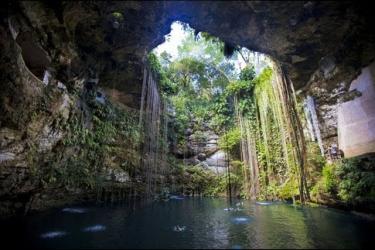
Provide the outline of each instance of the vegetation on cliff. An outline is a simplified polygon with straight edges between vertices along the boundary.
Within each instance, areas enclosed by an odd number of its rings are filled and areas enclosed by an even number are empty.
[[[315,142],[305,141],[301,124],[306,124],[304,115],[301,110],[302,100],[296,97],[284,76],[280,74],[277,67],[268,61],[263,61],[261,66],[254,67],[257,61],[253,53],[244,49],[237,49],[231,58],[225,58],[223,53],[225,44],[205,33],[196,34],[189,27],[185,26],[186,37],[178,48],[178,54],[174,59],[165,51],[157,55],[150,53],[149,58],[154,72],[159,76],[161,91],[170,102],[175,112],[174,130],[179,146],[186,144],[186,131],[192,121],[197,128],[207,124],[219,135],[219,147],[228,153],[230,176],[233,185],[232,192],[239,196],[258,199],[311,200],[318,202],[337,202],[351,203],[373,199],[372,175],[361,174],[363,170],[355,159],[339,160],[329,163],[320,154],[319,148]],[[217,176],[201,167],[188,167],[180,163],[181,176],[185,176],[185,186],[193,193],[216,195],[226,193],[229,185],[227,175]],[[236,60],[241,57],[246,62],[245,66],[240,69],[235,67]],[[372,191],[363,197],[359,194],[366,188]]]

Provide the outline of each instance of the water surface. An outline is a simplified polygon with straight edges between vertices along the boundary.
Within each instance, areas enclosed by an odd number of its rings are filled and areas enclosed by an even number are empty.
[[[247,201],[230,205],[223,199],[199,198],[186,198],[157,202],[137,208],[132,212],[129,208],[129,204],[123,205],[106,206],[92,205],[63,207],[24,217],[1,222],[1,234],[3,239],[15,247],[60,248],[230,248],[234,249],[255,248],[358,248],[374,246],[375,222],[350,213],[333,209],[321,208],[295,207],[289,204],[279,203],[256,203]]]

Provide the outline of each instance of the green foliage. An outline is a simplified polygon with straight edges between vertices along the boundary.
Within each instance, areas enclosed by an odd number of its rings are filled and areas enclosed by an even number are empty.
[[[179,141],[183,140],[185,137],[185,130],[187,129],[190,118],[189,113],[190,115],[189,98],[185,96],[180,95],[178,96],[173,96],[171,97],[171,101],[174,105],[176,115],[174,123],[175,130],[177,134],[178,140]]]
[[[375,179],[374,158],[369,160],[364,157],[354,157],[349,159],[345,159],[337,166],[336,175],[340,178],[339,185],[339,197],[345,201],[353,203],[357,203],[366,201],[370,201],[375,202]]]
[[[255,84],[256,86],[260,86],[259,90],[263,89],[263,90],[267,88],[267,86],[270,87],[271,83],[270,83],[273,73],[273,71],[271,67],[266,67],[255,79],[254,77]]]
[[[164,70],[167,68],[172,61],[172,56],[165,51],[163,51],[160,55],[160,57],[158,58],[161,65]]]
[[[314,199],[322,197],[336,197],[337,191],[337,180],[333,179],[337,176],[334,176],[333,173],[332,168],[334,167],[328,165],[323,168],[322,176],[321,177],[315,184],[312,188],[311,193],[311,194]]]
[[[185,187],[187,191],[192,193],[195,192],[200,193],[204,193],[206,188],[209,184],[210,180],[212,181],[213,176],[210,172],[205,171],[200,167],[192,167],[186,169],[187,177],[188,179],[187,184]]]
[[[75,151],[65,158],[62,151],[61,154],[49,156],[59,158],[60,162],[53,158],[48,160],[44,166],[40,169],[41,173],[38,173],[43,186],[48,186],[52,185],[63,186],[67,188],[78,188],[76,187],[92,189],[95,185],[97,174],[96,170],[99,166],[100,160],[102,160],[103,154],[107,153],[107,148],[101,145],[98,140],[103,139],[100,137],[96,137],[96,134],[92,131],[85,128],[77,117],[78,116],[72,116],[69,122],[70,135],[65,138],[63,142],[63,145]]]
[[[105,160],[111,156],[114,152],[114,147],[121,143],[127,143],[135,148],[139,145],[138,115],[132,113],[118,108],[114,106],[108,101],[104,105],[95,101],[95,95],[88,93],[86,97],[82,97],[88,105],[88,109],[92,116],[92,129],[86,126],[83,117],[83,113],[76,111],[69,118],[66,125],[62,124],[62,129],[66,130],[66,135],[61,143],[56,148],[54,154],[47,155],[40,167],[34,173],[34,178],[38,179],[44,187],[52,186],[65,187],[66,189],[77,188],[81,188],[91,190],[102,185],[105,175],[103,174],[105,166]]]
[[[258,197],[259,200],[266,200],[277,199],[278,197],[278,192],[279,186],[274,182],[270,182],[266,185],[262,186],[262,189]]]
[[[308,142],[306,146],[307,149],[306,164],[307,169],[311,175],[312,175],[317,172],[319,173],[321,172],[323,167],[326,163],[325,157],[321,155],[320,149],[317,143],[315,142]]]
[[[339,160],[331,164],[327,164],[323,167],[321,177],[314,186],[311,192],[314,198],[324,197],[328,197],[341,200],[349,204],[358,205],[365,204],[366,207],[374,206],[375,202],[375,174],[373,162],[374,160],[370,157],[355,157],[347,159]]]
[[[235,121],[234,114],[234,107],[230,104],[229,99],[230,99],[227,95],[223,94],[216,96],[213,101],[213,105],[211,111],[212,109],[213,113],[211,123],[212,127],[216,130],[217,133],[221,133],[227,129],[228,128],[232,127]]]
[[[175,109],[176,117],[174,125],[178,139],[180,145],[184,139],[188,123],[191,119],[195,119],[198,127],[203,125],[203,123],[212,120],[212,126],[220,130],[231,122],[232,113],[231,109],[228,105],[225,95],[217,93],[222,93],[229,82],[228,78],[226,74],[232,70],[230,63],[226,63],[223,56],[218,48],[223,45],[216,40],[211,39],[207,40],[201,36],[196,39],[194,37],[194,32],[187,26],[184,28],[190,33],[178,49],[179,55],[176,60],[172,60],[168,54],[163,52],[158,59],[164,63],[162,67],[155,55],[151,53],[149,56],[149,60],[152,70],[159,76],[159,80],[162,91],[169,96],[172,105]],[[196,53],[198,51],[204,52],[204,54]]]
[[[148,56],[148,62],[150,66],[151,70],[156,78],[159,84],[162,94],[169,95],[175,94],[177,90],[176,85],[174,85],[167,75],[167,73],[162,67],[157,56],[153,53],[149,53]]]
[[[196,131],[193,135],[194,135],[195,140],[202,142],[205,142],[207,139],[206,134],[204,132],[200,131]]]
[[[215,175],[212,171],[205,169],[198,165],[196,166],[185,167],[184,165],[178,164],[173,164],[173,174],[176,179],[175,183],[178,185],[177,190],[183,190],[184,194],[190,195],[194,194],[195,195],[214,196],[212,197],[221,196],[225,196],[228,190],[228,175]],[[230,174],[232,190],[235,192],[240,191],[242,187],[242,181],[241,172],[235,167],[233,167]]]
[[[296,178],[290,178],[289,180],[282,185],[278,192],[278,197],[280,197],[282,199],[289,199],[298,195],[299,195],[299,187],[298,182]]]
[[[230,104],[230,97],[225,93],[225,88],[231,80],[235,78],[234,73],[234,66],[232,62],[225,60],[222,50],[225,44],[218,39],[204,33],[196,34],[188,25],[184,25],[185,37],[178,49],[178,57],[174,60],[165,52],[161,53],[159,57],[160,64],[154,54],[149,54],[149,60],[154,72],[159,75],[161,89],[170,96],[172,107],[175,107],[176,114],[175,125],[179,145],[181,144],[185,137],[184,133],[187,127],[187,123],[192,119],[196,120],[197,126],[201,126],[204,122],[208,122],[218,133],[223,131],[228,128],[233,124],[233,105]],[[172,86],[173,91],[165,90],[164,86]]]
[[[177,144],[182,147],[187,141],[186,130],[193,122],[196,130],[207,123],[220,136],[219,147],[229,152],[232,159],[240,159],[240,152],[241,132],[238,127],[241,119],[242,129],[242,134],[246,134],[245,143],[254,138],[259,170],[260,191],[264,198],[277,198],[288,199],[297,196],[299,192],[299,186],[298,164],[295,138],[293,132],[295,130],[289,108],[291,95],[285,96],[283,81],[278,82],[272,68],[267,66],[257,77],[250,59],[251,54],[246,55],[246,51],[236,49],[237,56],[241,55],[248,66],[239,72],[235,70],[231,61],[224,58],[223,53],[225,47],[224,43],[206,33],[197,34],[186,24],[184,28],[187,33],[182,45],[178,47],[178,54],[176,60],[164,51],[157,59],[155,55],[150,55],[149,60],[155,74],[159,74],[160,86],[168,85],[174,87],[174,91],[166,91],[171,104],[175,111],[174,127],[177,137]],[[184,182],[189,189],[202,193],[202,190],[209,190],[211,194],[225,192],[226,178],[215,178],[200,170],[193,168],[183,174],[193,183]],[[310,147],[312,151],[307,153],[308,174],[312,176],[311,187],[318,179],[322,178],[322,187],[333,193],[335,189],[334,177],[330,168],[323,168],[326,161]],[[244,177],[243,164],[237,164],[232,173],[234,180],[239,181],[244,194]],[[198,133],[193,135],[198,139],[202,136]]]
[[[228,97],[224,94],[219,94],[221,95],[216,95],[213,99],[211,110],[212,112],[212,117],[210,122],[212,127],[216,130],[217,133],[220,133],[231,127],[234,122],[234,111],[233,106],[230,105],[229,101],[229,97]]]
[[[186,168],[182,165],[175,165],[174,174],[178,179],[178,183],[183,189],[185,194],[191,194],[200,195],[198,194],[207,195],[212,195],[213,186],[217,185],[217,181],[215,175],[211,172],[202,168],[203,167],[195,166]]]
[[[255,69],[253,65],[248,65],[243,69],[241,70],[239,78],[241,79],[239,80],[246,81],[252,81],[255,77],[256,76]]]
[[[323,168],[322,172],[322,176],[324,191],[329,193],[334,194],[337,190],[337,178],[335,175],[335,165],[333,164],[326,164]]]
[[[275,198],[288,199],[293,198],[299,194],[299,178],[297,170],[298,163],[295,152],[296,143],[293,139],[291,131],[294,130],[289,121],[288,105],[283,98],[283,93],[278,89],[286,86],[278,86],[275,84],[284,84],[274,80],[276,76],[271,67],[266,67],[259,75],[252,79],[252,87],[253,85],[252,95],[247,99],[253,101],[243,107],[251,107],[246,110],[240,106],[240,111],[245,114],[256,137],[256,149],[260,171],[260,195],[264,198]],[[243,78],[249,77],[250,79],[254,76],[249,68],[248,72],[244,71]]]
[[[246,66],[240,73],[240,80],[236,81],[232,81],[226,88],[226,94],[233,97],[236,96],[238,103],[239,112],[245,116],[253,117],[255,114],[254,90],[255,86],[255,73],[254,68],[251,64],[251,66]]]
[[[218,143],[219,147],[224,150],[230,152],[236,147],[239,147],[239,145],[241,138],[241,133],[239,128],[238,127],[234,127],[226,133],[225,132],[224,136],[220,137]]]
[[[223,53],[224,43],[217,38],[215,38],[206,33],[203,32],[196,36],[194,30],[189,27],[185,28],[186,34],[185,38],[180,46],[178,46],[178,54],[179,58],[193,58],[196,60],[209,63],[209,64],[213,64],[218,65],[225,60]]]
[[[241,93],[241,91],[251,91],[253,87],[252,83],[251,81],[241,80],[239,81],[234,81],[229,84],[228,85],[226,88],[227,93],[230,95],[236,95]]]

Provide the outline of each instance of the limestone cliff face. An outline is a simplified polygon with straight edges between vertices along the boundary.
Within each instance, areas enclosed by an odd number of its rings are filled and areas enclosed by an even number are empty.
[[[65,89],[57,88],[57,82],[51,83],[48,88],[43,81],[43,74],[60,55],[47,41],[47,31],[41,31],[41,25],[31,21],[19,13],[7,19],[3,17],[0,28],[1,36],[1,70],[0,101],[1,119],[0,123],[1,145],[0,151],[1,181],[1,213],[14,210],[24,210],[31,197],[30,193],[38,189],[38,186],[31,177],[32,168],[30,162],[34,161],[33,157],[38,154],[47,154],[64,135],[64,132],[55,125],[64,122],[69,116],[72,101]],[[51,46],[48,50],[44,49]],[[16,203],[12,202],[17,199]]]
[[[373,63],[369,66],[360,69],[358,75],[347,72],[339,73],[333,61],[331,67],[331,72],[328,77],[313,80],[310,85],[300,92],[301,98],[305,95],[310,95],[314,97],[322,138],[325,150],[332,144],[336,144],[341,148],[352,148],[352,152],[356,151],[355,147],[361,144],[367,144],[372,137],[372,132],[375,128],[373,123],[368,121],[372,119],[373,99],[369,97],[373,91],[371,86],[373,71]],[[340,141],[339,136],[340,126],[342,131],[342,129],[354,122],[359,123],[366,123],[364,130],[360,129],[363,133],[362,139],[353,140],[348,139],[345,144],[342,135]],[[363,151],[358,148],[358,152],[366,153],[375,152],[374,145]],[[357,104],[358,100],[362,100],[365,93],[367,101],[366,104]],[[349,116],[345,121],[341,117],[341,126],[339,125],[340,113]],[[360,153],[348,153],[348,157],[357,155]],[[345,105],[346,110],[352,109],[352,112],[342,110]]]
[[[207,122],[202,122],[202,124],[199,123],[193,118],[185,132],[186,142],[182,145],[175,145],[173,152],[178,158],[182,158],[185,165],[190,166],[200,166],[205,169],[208,169],[218,174],[222,173],[226,171],[227,163],[226,153],[220,149],[218,143],[219,137],[209,125]]]
[[[344,152],[345,156],[350,157],[356,156],[368,153],[375,153],[375,83],[375,63],[372,63],[371,65],[363,69],[360,75],[351,83],[350,90],[354,91],[355,90],[359,92],[360,96],[355,97],[354,99],[340,104],[337,108],[338,118],[338,143],[340,147]]]
[[[91,67],[90,61],[82,62],[64,26],[51,9],[39,2],[27,2],[10,10],[10,15],[1,20],[0,31],[1,64],[0,109],[0,216],[26,212],[32,209],[39,209],[86,197],[93,192],[91,187],[95,171],[100,179],[111,184],[121,184],[123,189],[131,182],[128,167],[140,160],[134,147],[128,147],[132,137],[124,135],[107,138],[92,137],[95,132],[107,128],[106,117],[99,117],[109,109],[113,112],[109,98],[96,96],[98,79],[96,68]],[[129,114],[126,119],[137,117],[137,111],[128,110],[119,113]],[[129,127],[132,122],[121,117],[122,127]],[[96,145],[110,149],[102,156]],[[100,157],[100,172],[95,166],[95,160]],[[85,141],[72,143],[76,139]],[[78,162],[80,166],[72,164]]]

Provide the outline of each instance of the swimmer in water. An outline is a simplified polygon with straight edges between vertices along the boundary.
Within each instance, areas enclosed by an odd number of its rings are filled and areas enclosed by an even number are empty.
[[[180,227],[179,225],[175,225],[177,226],[174,226],[174,231],[179,232],[181,232],[185,230],[186,226],[182,226]]]

